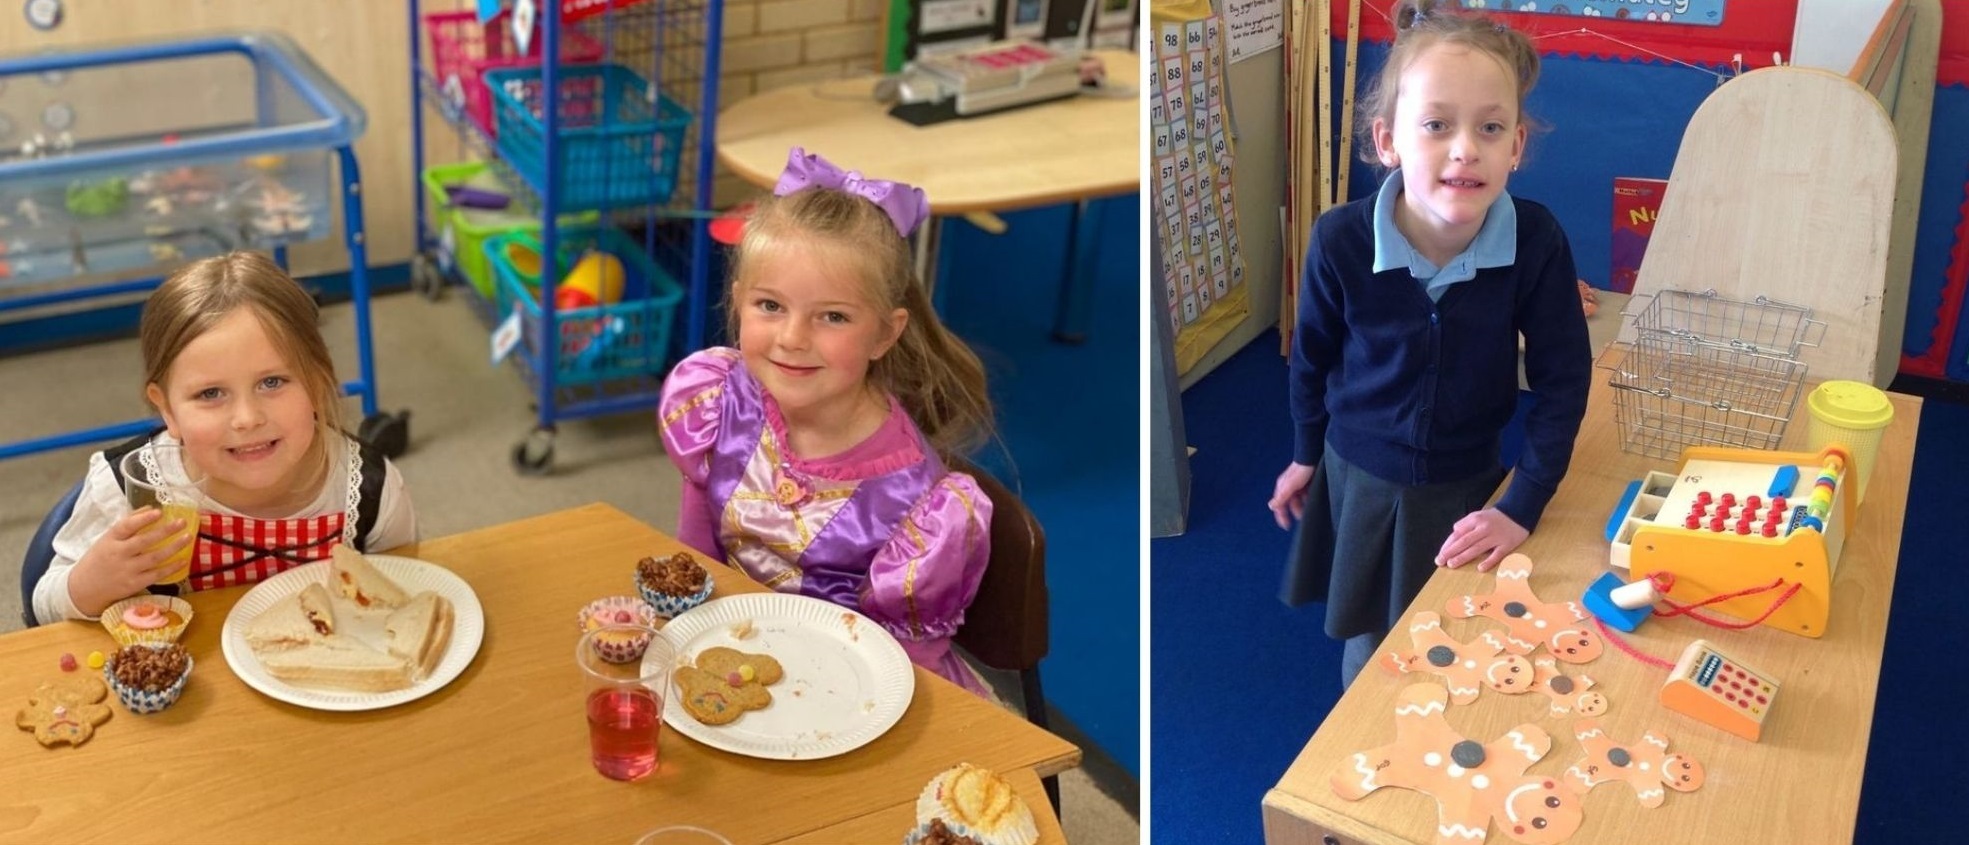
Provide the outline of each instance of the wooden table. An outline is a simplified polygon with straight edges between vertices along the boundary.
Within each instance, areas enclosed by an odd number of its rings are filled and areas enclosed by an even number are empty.
[[[1670,752],[1688,752],[1706,767],[1707,782],[1694,793],[1669,792],[1663,806],[1645,810],[1624,782],[1603,783],[1584,797],[1585,824],[1567,841],[1600,845],[1644,845],[1694,840],[1744,843],[1845,842],[1853,835],[1922,401],[1890,393],[1896,412],[1834,576],[1832,618],[1823,639],[1807,639],[1766,627],[1726,632],[1683,618],[1650,620],[1626,640],[1643,653],[1673,660],[1691,639],[1701,638],[1779,680],[1782,687],[1756,744],[1661,707],[1656,696],[1668,673],[1609,648],[1602,657],[1573,671],[1591,676],[1613,704],[1600,723],[1618,741],[1632,743],[1649,729],[1667,735]],[[1398,691],[1429,676],[1394,677],[1372,666],[1340,700],[1286,773],[1262,801],[1267,845],[1318,845],[1325,843],[1434,843],[1438,810],[1433,799],[1406,789],[1384,788],[1355,803],[1340,799],[1329,786],[1334,767],[1349,755],[1394,741],[1393,708]],[[1674,466],[1621,451],[1606,380],[1598,374],[1569,473],[1523,551],[1535,562],[1531,587],[1545,601],[1575,598],[1608,566],[1604,528],[1627,483],[1654,469],[1673,471]],[[1536,723],[1554,737],[1553,748],[1530,772],[1558,776],[1582,756],[1568,719],[1548,718],[1543,695],[1505,696],[1486,689],[1472,705],[1450,707],[1449,723],[1468,737],[1487,743],[1520,723]],[[1491,591],[1494,578],[1471,571],[1439,570],[1410,608],[1438,611],[1454,596]],[[1466,642],[1496,622],[1444,617],[1446,631]],[[1802,399],[1781,448],[1803,450],[1807,415]],[[1409,645],[1402,631],[1391,636],[1393,645]],[[1512,841],[1493,824],[1494,841]]]
[[[1122,98],[1085,96],[918,127],[886,114],[889,107],[870,96],[877,76],[774,89],[738,101],[718,116],[717,159],[739,177],[768,190],[777,183],[791,147],[800,146],[845,169],[859,170],[870,177],[899,181],[924,189],[936,218],[921,230],[917,243],[920,275],[931,285],[943,216],[979,212],[999,212],[1067,202],[1078,204],[1069,244],[1070,271],[1062,295],[1055,333],[1070,339],[1083,335],[1099,211],[1089,200],[1139,191],[1141,124],[1139,86],[1141,57],[1131,52],[1094,51],[1104,61],[1110,84],[1136,89],[1138,96]]]
[[[681,544],[612,507],[596,504],[412,545],[397,552],[444,566],[470,582],[484,608],[487,634],[475,660],[458,679],[430,696],[390,709],[351,713],[317,711],[278,702],[248,688],[229,671],[218,642],[223,620],[245,588],[196,593],[190,599],[197,613],[183,640],[197,664],[183,699],[160,715],[136,716],[121,709],[83,748],[42,749],[23,731],[0,746],[0,842],[496,842],[625,842],[659,825],[689,823],[720,831],[736,843],[776,843],[911,804],[930,777],[961,761],[1009,774],[1051,775],[1079,763],[1075,746],[919,668],[913,702],[890,732],[852,753],[815,762],[761,760],[717,751],[665,730],[658,774],[635,784],[606,780],[590,766],[580,677],[572,661],[576,611],[595,597],[628,593],[636,559],[685,550]],[[0,636],[0,700],[16,709],[40,681],[59,675],[58,657],[112,647],[109,636],[94,623],[66,622]],[[763,590],[732,570],[718,569],[715,595]]]

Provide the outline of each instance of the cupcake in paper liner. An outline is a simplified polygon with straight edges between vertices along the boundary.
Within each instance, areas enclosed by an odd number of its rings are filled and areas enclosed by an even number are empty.
[[[127,598],[109,605],[100,616],[100,622],[121,647],[141,643],[168,644],[177,642],[193,616],[192,606],[180,597],[144,594]]]
[[[578,616],[577,623],[583,633],[598,630],[607,625],[638,625],[650,627],[655,623],[656,613],[650,605],[636,598],[627,596],[613,596],[597,600],[584,607]],[[598,655],[608,662],[622,664],[633,662],[640,659],[650,642],[650,634],[611,634],[594,638],[593,643]]]
[[[635,581],[639,595],[660,617],[672,618],[703,603],[713,591],[713,580],[709,571],[686,553],[679,553],[666,558],[645,557],[637,563]]]
[[[905,837],[903,845],[991,845],[960,825],[954,826],[948,824],[942,819],[933,819],[928,822],[920,824]]]
[[[989,770],[965,762],[935,776],[924,788],[917,801],[917,831],[927,837],[933,835],[932,822],[940,821],[952,835],[973,838],[981,845],[1033,845],[1039,840],[1036,821],[1030,809],[1009,782]],[[964,840],[951,839],[942,841],[959,842]],[[923,839],[933,843],[940,840]]]
[[[168,708],[180,698],[193,668],[193,661],[185,647],[174,643],[139,643],[124,646],[108,658],[103,667],[105,681],[127,710],[136,714],[152,714]]]

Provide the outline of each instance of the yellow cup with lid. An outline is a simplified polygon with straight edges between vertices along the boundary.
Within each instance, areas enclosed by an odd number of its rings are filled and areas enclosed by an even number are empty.
[[[1806,402],[1810,415],[1808,430],[1809,451],[1817,451],[1831,444],[1842,444],[1853,458],[1845,477],[1852,479],[1855,505],[1862,504],[1869,476],[1872,472],[1882,436],[1894,415],[1893,407],[1885,392],[1863,382],[1835,380],[1823,383],[1809,395]]]

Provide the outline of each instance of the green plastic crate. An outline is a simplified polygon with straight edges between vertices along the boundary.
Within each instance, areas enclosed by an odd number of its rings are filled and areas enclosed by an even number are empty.
[[[487,262],[482,245],[489,237],[516,232],[536,233],[541,229],[539,216],[526,214],[517,203],[501,211],[456,207],[449,205],[445,187],[458,185],[511,194],[486,164],[480,161],[429,166],[421,176],[429,197],[432,228],[437,235],[439,261],[454,261],[456,269],[486,301],[496,300],[496,275]],[[563,225],[591,225],[600,219],[596,211],[577,214],[565,214],[560,217]]]

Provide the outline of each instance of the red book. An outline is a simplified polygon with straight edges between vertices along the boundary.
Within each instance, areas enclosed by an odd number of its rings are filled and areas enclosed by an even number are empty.
[[[1626,177],[1616,177],[1614,181],[1612,241],[1610,250],[1611,262],[1608,289],[1623,294],[1632,293],[1652,229],[1668,184],[1666,180]]]

